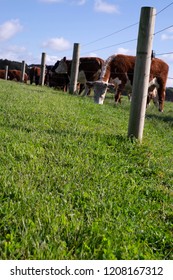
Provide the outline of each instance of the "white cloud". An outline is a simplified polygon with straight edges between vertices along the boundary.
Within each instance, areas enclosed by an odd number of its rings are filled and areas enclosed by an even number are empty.
[[[161,36],[162,41],[163,40],[173,40],[173,35],[163,34]]]
[[[40,2],[51,3],[59,3],[65,1],[63,0],[39,0]]]
[[[23,46],[12,45],[10,46],[5,46],[0,48],[1,58],[2,59],[8,59],[8,60],[21,62],[24,60],[26,64],[30,65],[31,64],[35,63],[36,64],[40,64],[41,62],[41,56],[39,55],[35,56],[32,52],[30,52]],[[57,62],[56,61],[61,59],[61,57],[46,54],[46,65],[53,65]]]
[[[98,55],[96,53],[92,52],[90,52],[90,54],[89,52],[87,56],[90,57],[98,57]]]
[[[99,12],[110,13],[110,14],[113,13],[118,13],[119,11],[118,12],[118,8],[117,6],[113,4],[109,4],[109,3],[102,0],[95,0],[95,6],[94,4],[95,11]]]
[[[117,53],[122,54],[128,54],[129,53],[129,49],[127,49],[120,47],[122,48],[118,48],[117,50]]]
[[[161,60],[165,61],[169,66],[169,70],[168,75],[169,79],[168,77],[166,86],[169,87],[173,87],[173,54],[171,53],[167,53],[169,54],[165,54],[157,58],[163,59]]]
[[[85,4],[87,0],[69,0],[71,1],[67,0],[69,1],[65,0],[39,0],[40,2],[49,3],[59,3],[66,2],[78,5],[84,5]]]
[[[9,46],[5,49],[8,50],[9,52],[18,53],[22,53],[26,52],[26,48],[22,46],[14,45],[10,45],[12,46]]]
[[[173,27],[170,27],[168,30],[169,33],[173,33]]]
[[[53,65],[58,61],[56,60],[61,60],[62,58],[62,57],[47,55],[46,56],[46,65]]]
[[[30,55],[25,47],[21,46],[13,45],[10,46],[4,46],[4,47],[0,49],[1,57],[1,58],[10,60],[19,61],[25,60],[27,64],[27,57],[30,56]]]
[[[1,42],[4,41],[8,40],[22,30],[22,28],[23,28],[18,19],[14,19],[16,20],[10,20],[5,22],[1,25],[0,26],[0,40]]]
[[[58,37],[60,38],[52,38],[47,41],[43,43],[43,47],[45,47],[53,50],[60,51],[67,50],[71,48],[71,43],[62,37]]]
[[[162,40],[172,40],[173,38],[173,27],[172,27],[168,29],[167,32],[162,34],[161,37]]]
[[[85,4],[87,0],[74,0],[71,2],[77,5],[84,5]]]
[[[166,54],[164,54],[161,59],[162,59],[168,63],[168,64],[173,62],[173,54],[172,53],[168,54],[170,53]]]

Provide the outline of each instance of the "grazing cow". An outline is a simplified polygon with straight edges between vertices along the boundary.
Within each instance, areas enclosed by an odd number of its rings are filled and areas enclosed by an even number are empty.
[[[49,86],[61,90],[65,92],[67,91],[70,80],[69,76],[65,73],[64,74],[62,73],[51,72],[50,74],[49,72]]]
[[[107,90],[107,89],[115,86],[116,83],[117,87],[115,97],[115,103],[121,102],[121,94],[125,87],[127,83],[131,83],[133,86],[133,81],[135,62],[136,56],[129,56],[120,54],[118,55],[113,55],[108,58],[104,63],[99,80],[95,82],[92,82],[89,84],[94,86],[94,101],[99,104],[103,104]],[[163,107],[165,96],[166,85],[169,67],[165,62],[157,58],[152,58],[151,65],[149,81],[150,81],[151,85],[149,83],[149,88],[155,82],[153,89],[157,88],[158,93],[159,107],[159,111],[163,112]],[[114,81],[114,83],[109,83],[110,79]]]
[[[23,73],[19,70],[9,70],[8,73],[8,79],[11,80],[20,81],[21,79],[21,73]],[[24,82],[27,83],[28,77],[28,76],[25,72],[24,77]]]
[[[154,105],[158,108],[159,108],[158,91],[157,87],[152,88],[154,89],[150,88],[148,89],[147,104],[147,106],[150,105],[150,101],[153,100]]]
[[[17,70],[21,70],[22,66],[22,63],[21,62],[13,61],[5,59],[3,60],[4,59],[0,59],[0,69],[5,69],[6,66],[8,66],[8,69],[11,70],[15,69]],[[28,66],[29,65],[25,64],[25,70],[27,74],[28,71]]]
[[[5,79],[5,70],[0,70],[0,79]]]
[[[46,65],[45,71],[44,84],[48,86],[49,86],[50,80],[51,74],[52,76],[52,71],[53,65]]]
[[[103,59],[96,57],[81,57],[79,63],[79,68],[78,81],[77,81],[80,86],[80,88],[78,93],[81,94],[81,92],[85,89],[83,96],[84,95],[88,95],[90,92],[90,88],[87,84],[87,81],[97,81],[99,78],[101,71],[102,66],[104,61],[103,60]],[[65,74],[69,84],[70,81],[71,69],[72,64],[72,60],[66,60],[65,56],[59,63],[56,69],[55,70],[56,73],[61,74]]]
[[[38,85],[39,83],[39,81],[41,73],[41,68],[37,66],[34,66],[30,68],[29,73],[30,84],[32,84],[35,80],[35,84]]]
[[[154,105],[158,108],[159,108],[158,97],[158,89],[159,85],[156,78],[155,78],[149,82],[148,90],[147,101],[147,108],[150,104],[151,100],[153,100]],[[130,82],[128,81],[125,86],[123,90],[123,94],[124,92],[128,97],[128,98],[131,102],[132,94],[132,86]],[[115,81],[114,80],[110,80],[110,82],[114,83],[115,87],[114,85],[113,93],[114,91],[115,95],[120,81],[115,83]]]
[[[70,81],[70,77],[69,76],[66,72],[66,70],[63,70],[63,73],[56,73],[55,70],[56,70],[58,66],[60,61],[59,60],[52,66],[47,66],[46,80],[46,84],[57,89],[59,89],[65,92],[66,92]]]

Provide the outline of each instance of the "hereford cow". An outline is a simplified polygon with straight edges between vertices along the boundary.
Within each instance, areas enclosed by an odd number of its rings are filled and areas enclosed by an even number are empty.
[[[21,76],[22,72],[19,70],[9,70],[8,73],[8,79],[10,80],[21,81]],[[27,83],[28,77],[28,76],[25,72],[24,77],[24,82]]]
[[[65,92],[67,92],[68,87],[70,80],[70,78],[67,73],[60,73],[52,72],[53,71],[49,72],[49,86],[61,90]]]
[[[5,79],[5,70],[3,69],[1,70],[0,71],[0,79]]]
[[[41,68],[37,66],[34,66],[30,68],[29,73],[30,84],[32,84],[35,80],[35,84],[38,85],[39,83],[39,81],[41,73]]]
[[[47,80],[49,81],[48,83],[50,87],[54,87],[55,88],[63,91],[66,92],[70,81],[70,76],[68,74],[66,69],[68,66],[67,67],[65,63],[65,70],[64,70],[61,72],[55,72],[55,71],[59,65],[60,61],[58,60],[47,72]],[[64,60],[66,64],[66,58],[64,58],[63,61],[64,64]],[[68,61],[67,62],[68,64]]]
[[[79,69],[78,80],[78,84],[80,84],[80,88],[78,93],[81,94],[81,92],[85,89],[83,96],[84,95],[88,95],[90,91],[90,87],[87,85],[87,81],[97,81],[99,78],[101,71],[102,66],[104,61],[103,60],[103,59],[96,57],[81,57],[79,63]],[[66,60],[65,56],[59,63],[56,69],[55,68],[55,72],[62,75],[62,74],[66,74],[67,81],[68,83],[70,82],[71,68],[72,64],[72,60]]]
[[[154,105],[158,108],[159,108],[158,97],[158,90],[159,85],[156,78],[155,78],[149,82],[148,90],[147,101],[147,106],[150,105],[151,100],[153,101]],[[125,86],[122,92],[127,95],[129,100],[131,101],[132,95],[132,86],[130,82],[131,81],[128,81]],[[110,91],[116,94],[117,94],[118,87],[121,82],[120,80],[116,79],[115,80],[111,79],[110,81],[113,85],[113,90]],[[120,100],[119,102],[121,102]]]
[[[129,83],[133,84],[133,80],[135,63],[135,56],[129,56],[120,54],[118,55],[112,55],[105,61],[101,72],[99,81],[88,83],[94,86],[94,101],[99,104],[103,104],[107,89],[112,87],[116,84],[117,88],[115,96],[115,103],[121,102],[121,94],[124,89],[126,84]],[[157,87],[158,95],[159,107],[159,111],[163,112],[163,107],[165,96],[166,85],[169,67],[165,62],[157,58],[152,58],[151,64],[150,75],[149,82],[150,80],[149,89],[152,85],[153,89]],[[110,79],[115,83],[109,83]],[[155,82],[154,87],[153,85],[154,81]]]

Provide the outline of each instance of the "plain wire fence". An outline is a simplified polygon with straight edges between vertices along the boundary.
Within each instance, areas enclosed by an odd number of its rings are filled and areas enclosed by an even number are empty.
[[[129,25],[119,29],[104,36],[96,39],[87,43],[81,44],[82,49],[89,45],[93,44],[119,33],[123,32],[129,29],[138,25],[140,23],[138,22],[134,22],[136,23],[129,24]],[[114,44],[108,45],[101,48],[94,49],[88,50],[90,51],[81,52],[81,54],[82,56],[88,53],[92,53],[106,50],[115,46],[118,46],[128,44],[137,41],[137,38],[133,38],[125,41],[121,41]],[[173,6],[173,2],[170,2],[169,4],[163,7],[160,11],[156,12],[157,13],[153,16],[157,16],[159,15],[169,8],[172,4]],[[173,25],[171,25],[157,31],[153,34],[155,36],[173,27]],[[172,54],[172,52],[166,52],[162,54],[159,54],[157,51],[156,53],[158,56],[166,54]],[[71,51],[72,51],[72,49],[68,50]],[[62,52],[64,52],[63,50]]]

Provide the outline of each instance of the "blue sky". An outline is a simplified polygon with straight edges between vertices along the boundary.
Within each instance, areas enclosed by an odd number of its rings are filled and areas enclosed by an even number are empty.
[[[46,53],[46,64],[53,64],[64,56],[71,58],[73,50],[73,43],[80,43],[80,56],[97,56],[105,59],[115,53],[122,53],[132,55],[136,55],[136,50],[138,31],[138,24],[140,17],[141,7],[153,7],[156,9],[155,34],[153,42],[153,48],[157,57],[163,59],[168,63],[170,68],[169,77],[173,78],[173,5],[171,0],[74,0],[0,0],[1,11],[0,24],[0,58],[20,61],[25,60],[26,64],[36,63],[40,63],[42,51]],[[173,79],[168,78],[167,86],[173,86]]]

